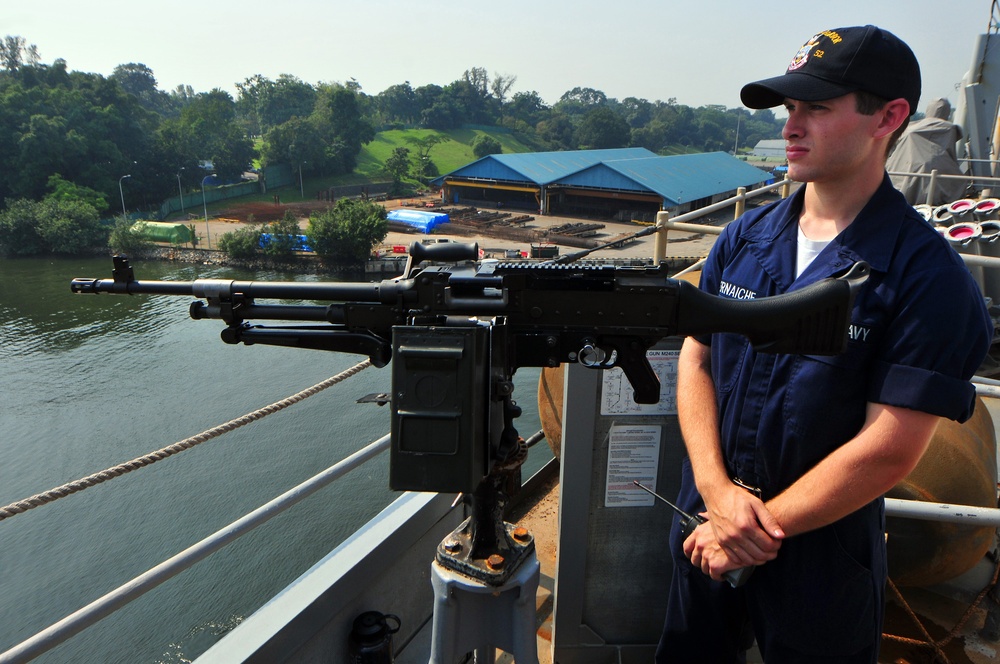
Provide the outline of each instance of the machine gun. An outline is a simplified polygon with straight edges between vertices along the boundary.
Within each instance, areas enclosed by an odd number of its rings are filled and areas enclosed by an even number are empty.
[[[834,354],[844,350],[853,299],[868,275],[868,266],[860,262],[840,278],[825,280],[798,292],[756,300],[736,300],[708,295],[689,283],[667,277],[665,266],[620,267],[592,264],[477,263],[478,245],[453,243],[429,246],[413,243],[403,277],[368,283],[238,281],[201,278],[192,282],[137,281],[126,256],[115,256],[113,279],[76,278],[71,285],[73,293],[160,294],[196,296],[189,313],[195,319],[218,318],[227,324],[221,335],[226,344],[266,344],[360,354],[380,368],[392,361],[390,487],[395,490],[473,493],[472,542],[456,548],[476,555],[495,547],[515,546],[499,517],[505,473],[519,466],[525,452],[512,422],[521,412],[511,397],[513,373],[520,367],[554,367],[564,362],[578,362],[598,370],[619,366],[632,386],[636,403],[657,403],[660,391],[658,379],[645,355],[663,337],[720,332],[744,334],[759,351],[778,353]],[[311,324],[277,326],[251,325],[250,320],[298,321]],[[455,539],[438,550],[454,558]],[[310,304],[262,303],[258,300],[299,300]],[[489,533],[476,535],[477,523],[490,522]],[[494,577],[477,562],[475,572]]]

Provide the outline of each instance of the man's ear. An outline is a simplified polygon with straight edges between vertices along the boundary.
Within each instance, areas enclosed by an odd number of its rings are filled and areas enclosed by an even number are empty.
[[[894,132],[904,123],[911,113],[908,102],[902,98],[898,98],[887,102],[879,112],[879,120],[874,137],[879,138],[890,135]]]

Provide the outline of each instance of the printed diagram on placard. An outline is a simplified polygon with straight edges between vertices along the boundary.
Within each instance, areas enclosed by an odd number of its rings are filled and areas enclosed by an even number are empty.
[[[679,350],[648,350],[647,358],[660,382],[660,398],[658,404],[639,404],[635,402],[631,385],[622,370],[618,367],[603,371],[601,402],[601,415],[672,415],[677,413],[676,395],[677,369]]]

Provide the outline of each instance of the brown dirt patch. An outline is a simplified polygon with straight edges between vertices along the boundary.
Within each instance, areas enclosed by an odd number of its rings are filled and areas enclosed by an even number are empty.
[[[266,223],[282,219],[287,211],[291,211],[299,219],[307,219],[311,213],[324,210],[332,204],[325,201],[310,201],[287,204],[263,202],[243,203],[234,204],[216,213],[217,218],[232,220],[242,223],[248,222],[251,216],[256,223]]]

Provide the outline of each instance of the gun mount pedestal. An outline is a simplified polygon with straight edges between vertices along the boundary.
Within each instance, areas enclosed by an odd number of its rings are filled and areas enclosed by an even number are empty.
[[[435,560],[432,564],[432,583],[435,597],[434,602],[432,644],[429,664],[453,664],[470,651],[476,651],[476,663],[493,663],[496,648],[512,654],[517,664],[537,664],[536,617],[535,599],[540,575],[540,566],[533,549],[521,562],[513,575],[501,585],[492,585],[475,580],[445,567]]]
[[[435,560],[442,566],[492,586],[503,585],[516,571],[518,566],[534,549],[534,539],[526,529],[517,527],[503,520],[503,511],[507,495],[507,488],[513,481],[519,485],[519,469],[527,455],[527,451],[522,442],[510,460],[498,465],[480,484],[471,497],[471,516],[439,544]]]
[[[537,662],[536,623],[535,601],[541,568],[534,551],[534,539],[528,531],[502,520],[509,485],[519,484],[520,468],[527,455],[527,449],[520,440],[515,450],[504,462],[498,463],[471,496],[471,516],[439,544],[435,560],[432,564],[432,584],[435,596],[432,630],[432,646],[430,664],[452,664],[469,651],[476,651],[478,662],[493,662],[496,648],[512,654],[518,664],[533,664]]]
[[[537,664],[537,654],[535,601],[540,574],[540,566],[534,550],[534,539],[528,531],[503,521],[502,515],[506,497],[505,487],[517,478],[527,452],[522,442],[506,462],[498,464],[480,484],[472,496],[470,517],[440,543],[432,569],[434,605],[430,664],[451,664],[470,651],[476,651],[476,661],[492,664],[496,649],[511,653],[518,664]]]

